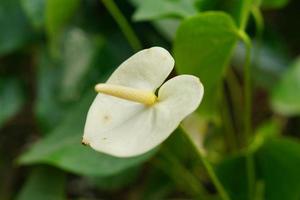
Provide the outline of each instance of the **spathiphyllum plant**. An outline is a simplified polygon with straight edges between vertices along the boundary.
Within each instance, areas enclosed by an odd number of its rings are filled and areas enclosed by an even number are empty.
[[[82,143],[88,145],[97,151],[120,157],[128,157],[140,155],[152,149],[162,143],[178,126],[185,117],[197,109],[203,97],[204,90],[199,78],[191,75],[180,75],[170,79],[164,83],[174,66],[174,60],[168,51],[160,47],[153,47],[138,52],[121,64],[105,83],[96,84],[95,89],[98,93],[88,112],[84,132]]]

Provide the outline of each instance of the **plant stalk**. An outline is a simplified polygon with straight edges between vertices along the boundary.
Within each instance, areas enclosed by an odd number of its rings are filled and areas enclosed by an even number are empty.
[[[205,168],[208,173],[209,177],[210,177],[212,182],[216,188],[222,200],[231,200],[225,189],[220,181],[217,176],[212,166],[206,159],[204,156],[201,151],[193,141],[193,140],[183,129],[182,131],[184,135],[185,133],[185,135],[188,139],[197,153],[197,154],[199,158],[202,162]]]
[[[133,49],[134,51],[138,51],[142,49],[142,47],[141,43],[133,30],[128,22],[125,17],[115,3],[114,0],[102,0],[103,4],[110,13],[115,20],[119,26],[124,35]]]
[[[251,141],[251,137],[252,127],[251,128],[252,120],[252,97],[251,76],[251,69],[250,65],[251,61],[251,52],[252,46],[251,41],[247,34],[243,31],[240,31],[240,36],[244,43],[246,47],[246,51],[244,69],[244,93],[245,101],[244,122],[244,138],[246,142],[246,146],[249,147]],[[246,158],[246,165],[248,180],[248,184],[249,200],[252,200],[255,188],[255,165],[253,155],[252,153],[247,153]]]

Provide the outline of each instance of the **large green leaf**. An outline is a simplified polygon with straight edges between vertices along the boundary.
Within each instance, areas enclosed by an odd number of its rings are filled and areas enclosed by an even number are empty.
[[[21,0],[22,6],[25,12],[30,20],[31,24],[36,28],[40,28],[44,25],[45,15],[46,0]]]
[[[300,164],[300,143],[294,140],[286,138],[277,138],[268,140],[257,153],[258,172],[264,182],[264,191],[266,200],[280,200],[284,199],[289,200],[300,200],[300,172],[299,168]]]
[[[139,21],[144,20],[150,20],[162,18],[167,17],[171,17],[182,18],[193,15],[197,13],[197,11],[194,5],[195,4],[195,0],[144,0],[137,3],[138,4],[138,8],[133,17],[134,19]]]
[[[30,27],[29,24],[26,19],[19,3],[19,0],[1,0],[0,5],[0,25],[1,29],[0,34],[0,55],[9,53],[21,47],[29,40],[32,35],[30,31]]]
[[[72,108],[69,113],[62,122],[60,126],[55,129],[49,136],[35,144],[31,149],[20,157],[19,163],[24,164],[45,163],[59,167],[68,171],[80,174],[89,175],[106,176],[114,174],[143,162],[150,158],[154,154],[155,150],[138,157],[126,158],[119,158],[100,153],[80,144],[81,143],[85,119],[88,109],[95,95],[87,94],[79,103]]]
[[[174,51],[176,63],[176,68],[180,74],[181,73],[193,74],[199,77],[204,86],[205,92],[203,101],[200,107],[199,107],[202,114],[211,116],[216,112],[219,88],[221,80],[238,37],[237,34],[237,29],[231,17],[223,12],[206,12],[184,20],[177,32],[174,44]]]
[[[54,168],[43,166],[35,168],[32,172],[31,172],[29,177],[25,184],[22,188],[20,192],[17,197],[17,200],[42,200],[40,199],[47,200],[64,200],[65,198],[65,177],[64,173],[60,170]]]
[[[0,127],[11,117],[20,109],[24,102],[24,98],[23,93],[19,84],[18,81],[11,79],[1,79],[0,82],[0,103],[1,107],[0,118]]]
[[[285,115],[299,115],[300,113],[300,92],[299,94],[300,88],[300,59],[299,59],[283,74],[282,78],[278,84],[273,88],[271,100],[273,109],[278,112]]]

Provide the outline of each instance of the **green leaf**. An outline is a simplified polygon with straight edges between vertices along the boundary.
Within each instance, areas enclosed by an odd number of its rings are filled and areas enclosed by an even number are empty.
[[[87,74],[92,67],[92,63],[97,45],[97,49],[102,48],[98,46],[103,46],[104,41],[103,38],[98,38],[97,42],[93,41],[92,38],[80,29],[74,28],[67,33],[66,38],[64,42],[63,63],[64,68],[62,78],[61,93],[61,97],[65,100],[76,99],[80,96],[80,92],[81,92],[84,85],[82,83]]]
[[[55,129],[49,136],[35,144],[31,149],[19,158],[19,163],[24,164],[46,163],[63,169],[72,172],[80,174],[96,176],[109,176],[121,172],[121,171],[137,165],[149,159],[155,151],[155,149],[141,156],[129,158],[119,158],[100,153],[80,144],[82,139],[84,125],[85,123],[85,118],[89,107],[95,95],[96,94],[87,94],[78,104],[73,107],[62,122],[60,126]]]
[[[0,118],[0,127],[15,114],[19,111],[24,102],[24,98],[20,85],[16,80],[8,79],[3,79],[1,80],[0,81],[0,103],[1,107]]]
[[[297,59],[293,65],[288,69],[286,71],[283,75],[282,78],[279,83],[275,86],[274,87],[272,93],[271,102],[272,106],[275,111],[288,116],[299,115],[300,113],[300,93],[297,91],[300,91],[300,59]]]
[[[52,39],[56,37],[60,32],[65,25],[70,19],[78,7],[80,3],[80,0],[48,0],[46,4],[46,29],[48,34]]]
[[[139,1],[137,10],[134,14],[133,19],[137,21],[147,20],[151,20],[156,19],[168,17],[183,18],[193,15],[197,13],[197,11],[194,5],[195,4],[195,0],[144,0],[140,2]]]
[[[284,199],[291,200],[300,200],[300,173],[299,169],[300,163],[300,143],[294,140],[286,138],[275,138],[267,141],[262,147],[257,154],[258,172],[261,176],[264,181],[265,189],[265,199],[270,200],[280,200]]]
[[[289,0],[262,0],[262,4],[261,6],[266,9],[277,9],[281,8],[285,6],[289,3]]]
[[[42,200],[40,199],[47,200],[62,200],[66,199],[65,194],[65,174],[60,170],[58,170],[54,168],[43,166],[35,168],[32,172],[31,172],[29,177],[25,184],[22,188],[18,196],[17,195],[17,200]]]
[[[32,34],[28,23],[19,3],[19,0],[1,0],[0,5],[0,25],[1,29],[0,34],[0,55],[3,54],[11,53],[11,52],[16,50],[24,45],[30,38]]]
[[[238,38],[237,33],[237,29],[231,17],[225,13],[221,12],[206,12],[184,20],[177,32],[174,44],[174,52],[176,63],[176,68],[180,74],[181,73],[193,74],[199,77],[204,86],[205,92],[201,106],[199,107],[199,111],[206,116],[211,117],[215,114],[217,106],[218,95],[222,78],[227,66],[230,56]]]

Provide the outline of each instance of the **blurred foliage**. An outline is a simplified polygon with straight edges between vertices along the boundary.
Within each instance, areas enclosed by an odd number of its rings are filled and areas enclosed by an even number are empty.
[[[275,110],[285,115],[296,115],[300,113],[300,104],[299,100],[300,98],[299,93],[295,92],[300,90],[300,61],[298,58],[293,65],[283,74],[281,79],[279,83],[274,88],[272,95],[272,104]]]
[[[220,199],[219,192],[204,162],[204,157],[212,166],[231,199],[300,200],[300,146],[298,129],[300,120],[300,71],[298,29],[296,17],[299,17],[300,3],[295,0],[164,0],[108,0],[110,8],[100,0],[0,0],[0,165],[0,199],[34,200],[39,199],[175,199]],[[135,52],[139,45],[132,44],[132,40],[146,48],[153,46],[162,46],[171,52],[176,62],[175,69],[171,74],[192,74],[198,76],[204,84],[205,91],[204,100],[197,112],[197,120],[190,125],[193,129],[178,129],[159,147],[141,156],[123,159],[96,152],[80,144],[87,111],[95,96],[93,88],[96,83],[105,81],[118,65]],[[249,139],[249,144],[245,141],[242,122],[245,109],[245,90],[244,66],[247,53],[245,38],[250,38],[251,54],[253,132]],[[249,198],[249,187],[247,163],[248,156],[253,157],[255,182],[252,198]],[[189,141],[186,135],[194,134]],[[199,151],[198,144],[203,148]]]
[[[44,167],[39,166],[32,170],[32,171],[29,178],[20,192],[17,198],[19,200],[25,200],[29,199],[36,200],[42,199],[49,200],[58,199],[56,200],[61,200],[65,199],[64,185],[65,183],[65,176],[63,172],[53,168],[42,166]]]
[[[0,39],[0,56],[17,50],[30,40],[32,36],[32,33],[30,28],[29,23],[24,13],[18,0],[2,0],[0,6],[0,24],[1,28]]]
[[[0,81],[0,104],[2,107],[0,115],[0,127],[10,118],[14,115],[20,110],[22,105],[24,102],[24,95],[20,84],[17,80],[11,79],[3,79],[1,80]]]

